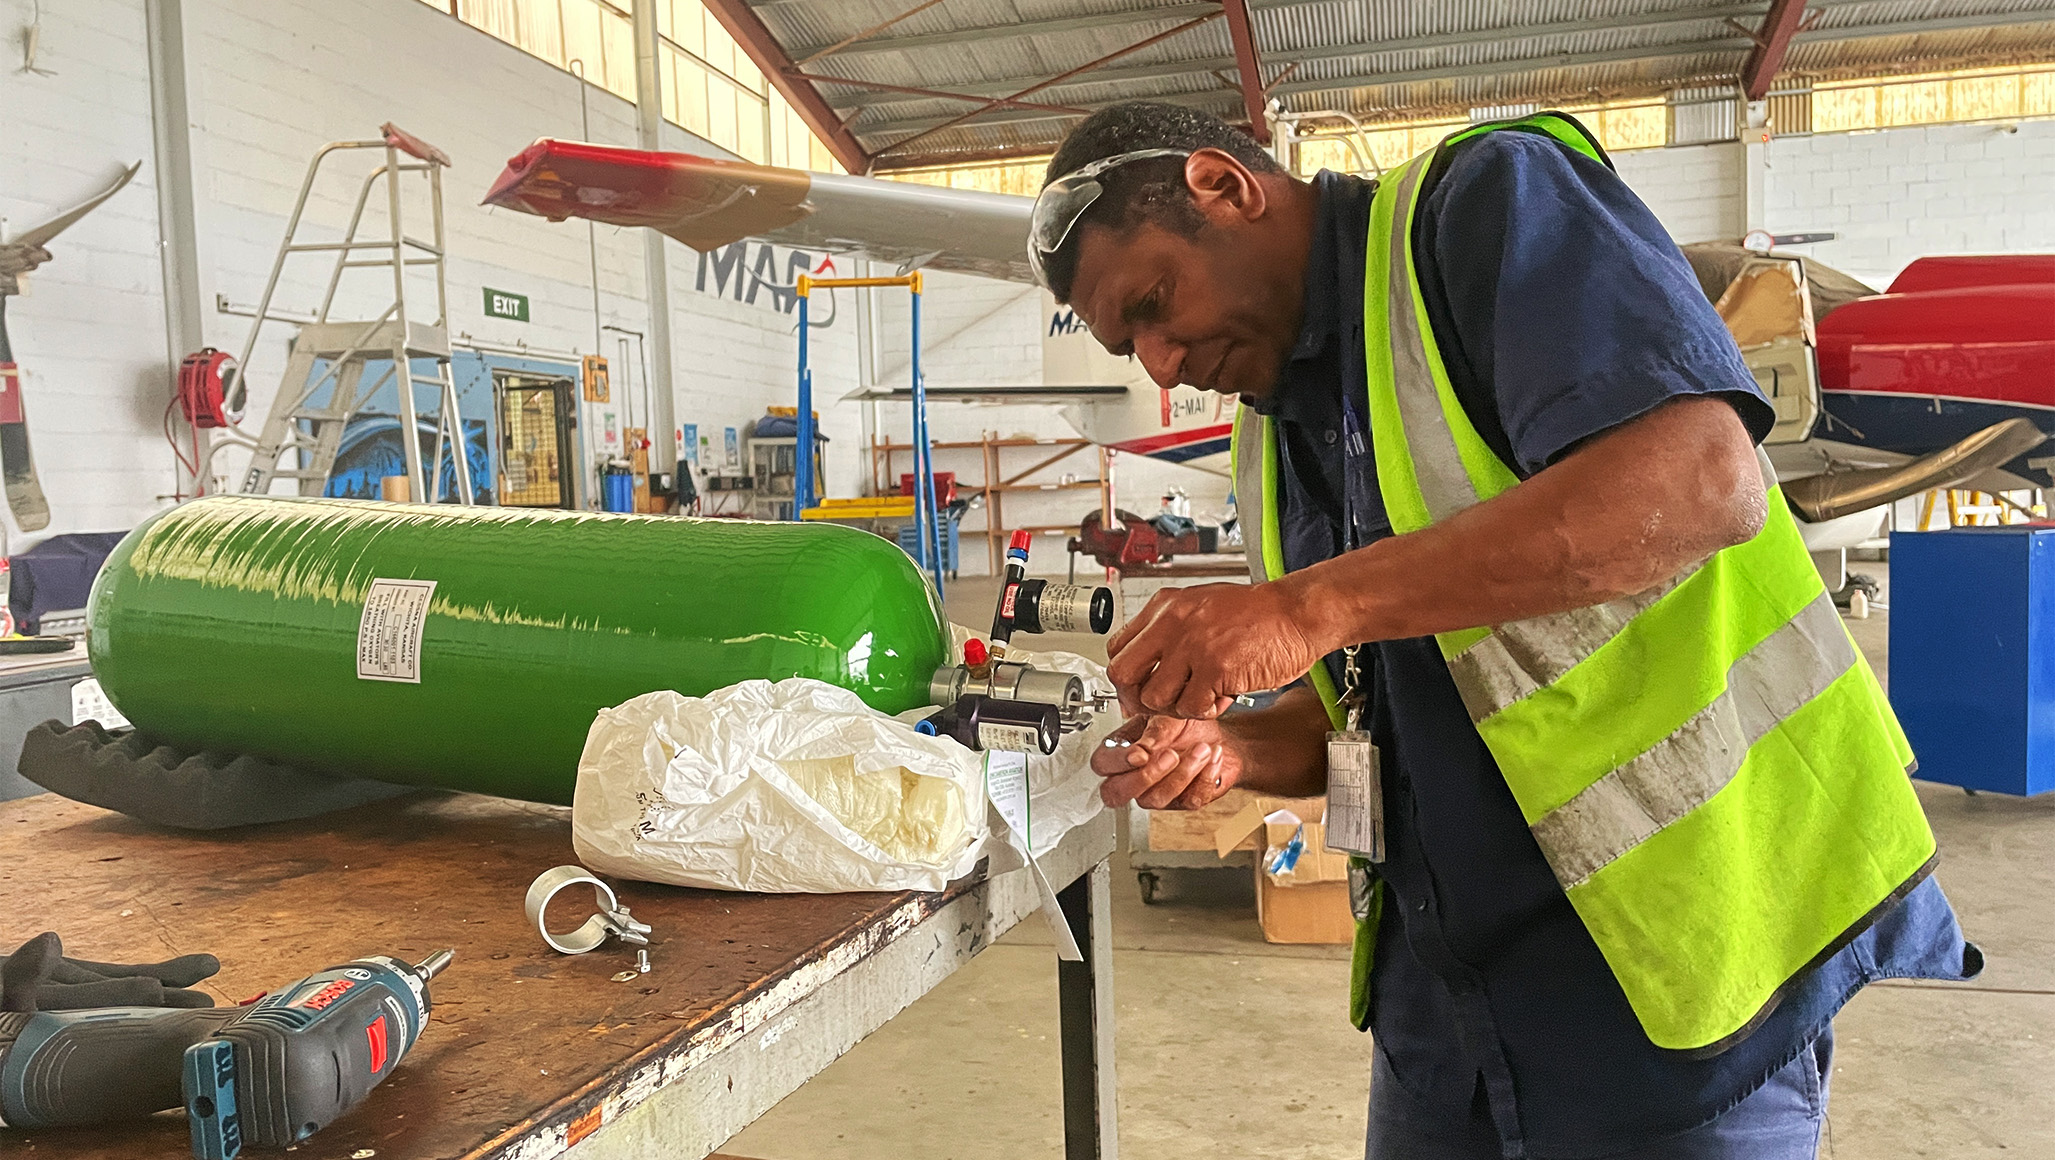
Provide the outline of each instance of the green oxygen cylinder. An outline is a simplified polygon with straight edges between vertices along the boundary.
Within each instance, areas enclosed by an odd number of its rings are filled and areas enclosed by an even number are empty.
[[[182,748],[254,754],[308,769],[553,803],[570,803],[581,749],[597,711],[646,692],[669,689],[696,696],[751,678],[811,677],[852,690],[874,708],[895,713],[923,704],[949,639],[935,592],[906,553],[878,536],[840,526],[227,495],[195,500],[152,517],[120,542],[96,580],[88,607],[92,669],[112,702],[144,734]]]

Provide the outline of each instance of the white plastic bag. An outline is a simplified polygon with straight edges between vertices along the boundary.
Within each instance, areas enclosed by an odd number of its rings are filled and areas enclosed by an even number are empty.
[[[938,890],[975,868],[988,835],[981,757],[950,740],[917,734],[910,725],[869,708],[854,693],[808,678],[745,682],[697,699],[666,691],[646,694],[598,714],[581,757],[573,811],[573,845],[584,866],[631,879],[713,889],[826,893],[875,890]]]

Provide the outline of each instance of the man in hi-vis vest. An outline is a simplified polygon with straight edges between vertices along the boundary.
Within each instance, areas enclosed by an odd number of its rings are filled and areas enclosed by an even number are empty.
[[[1201,112],[1128,103],[1079,124],[1051,161],[1029,242],[1036,273],[1110,351],[1139,358],[1156,382],[1240,395],[1233,475],[1253,582],[1165,591],[1109,642],[1133,746],[1099,751],[1108,803],[1195,809],[1236,785],[1283,795],[1328,794],[1327,844],[1350,851],[1357,918],[1351,1018],[1375,1034],[1368,1155],[1397,1160],[1486,1157],[1813,1160],[1824,1119],[1833,1014],[1863,984],[1883,977],[1965,978],[1981,967],[1932,875],[1936,846],[1907,777],[1913,757],[1873,674],[1848,637],[1756,444],[1775,417],[1677,249],[1581,124],[1553,113],[1464,129],[1375,182],[1329,173],[1297,181],[1248,137]],[[1237,695],[1277,689],[1267,708],[1234,708]]]

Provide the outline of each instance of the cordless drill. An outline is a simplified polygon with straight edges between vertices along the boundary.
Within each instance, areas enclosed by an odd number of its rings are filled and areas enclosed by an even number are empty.
[[[453,957],[446,949],[415,965],[378,954],[329,968],[240,1007],[187,1009],[129,1007],[0,1015],[0,1125],[31,1128],[104,1123],[184,1106],[190,1119],[194,1155],[201,1160],[233,1160],[245,1146],[282,1147],[304,1140],[362,1101],[418,1041],[431,1007],[427,984]]]

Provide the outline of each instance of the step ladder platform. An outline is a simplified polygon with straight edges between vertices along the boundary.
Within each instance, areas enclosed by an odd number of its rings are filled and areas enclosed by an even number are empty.
[[[295,345],[295,352],[304,351],[316,359],[337,359],[354,349],[374,358],[389,354],[400,343],[401,331],[399,322],[388,320],[372,326],[373,319],[351,322],[304,323]],[[404,330],[409,357],[448,359],[451,352],[447,328],[415,321]]]
[[[445,461],[455,465],[455,500],[474,504],[470,448],[452,373],[441,188],[445,154],[386,126],[378,139],[329,143],[310,162],[237,364],[246,376],[267,322],[301,322],[260,437],[212,442],[208,455],[231,442],[253,447],[240,491],[268,495],[277,479],[293,480],[300,495],[323,495],[338,457],[344,430],[359,408],[389,383],[396,388],[405,476],[413,494],[434,501]],[[302,240],[300,230],[323,160],[361,149],[382,152],[385,158],[363,178],[347,225],[340,239]],[[325,293],[311,320],[286,319],[271,311],[287,260],[297,254],[333,255]],[[331,315],[347,273],[375,268],[389,272],[390,304],[369,318],[338,322]],[[425,175],[432,237],[425,240],[405,232],[402,174]],[[432,457],[411,434],[422,418],[433,422]],[[387,213],[364,214],[382,186]],[[377,279],[350,279],[352,301]],[[436,402],[424,409],[417,388],[432,387]],[[416,360],[427,360],[432,373],[420,374]],[[426,269],[433,277],[407,277]],[[402,152],[419,164],[402,161]]]

